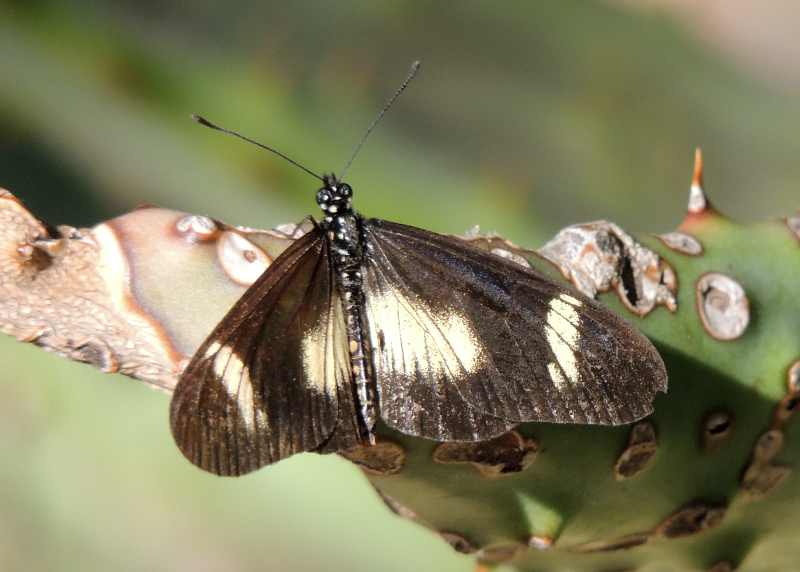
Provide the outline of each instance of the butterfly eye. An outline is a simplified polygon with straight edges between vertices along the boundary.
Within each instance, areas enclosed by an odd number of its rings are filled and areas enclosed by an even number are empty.
[[[352,188],[347,184],[342,184],[340,187],[340,191],[342,196],[346,198],[350,198],[352,195]]]
[[[329,202],[331,200],[331,196],[329,192],[325,189],[321,189],[317,194],[317,200],[318,204],[325,203]]]

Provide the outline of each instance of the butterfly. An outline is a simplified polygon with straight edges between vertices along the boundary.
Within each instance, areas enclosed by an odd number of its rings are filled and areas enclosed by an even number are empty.
[[[633,422],[651,413],[654,395],[667,389],[667,374],[658,352],[640,332],[595,301],[533,270],[452,237],[389,221],[361,216],[353,207],[353,187],[334,175],[319,176],[280,154],[322,181],[315,198],[324,214],[251,285],[201,345],[181,375],[169,408],[172,432],[178,447],[193,464],[218,475],[241,475],[304,451],[331,453],[374,443],[377,420],[402,433],[438,441],[478,441],[493,438],[524,422],[619,425]],[[413,71],[368,130],[367,135],[417,70]],[[253,141],[196,116],[201,124]]]

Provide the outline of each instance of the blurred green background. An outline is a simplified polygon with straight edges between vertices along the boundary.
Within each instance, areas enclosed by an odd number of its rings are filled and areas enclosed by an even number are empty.
[[[674,228],[684,214],[694,146],[701,145],[706,153],[706,188],[720,209],[743,220],[785,215],[797,208],[800,173],[799,55],[793,48],[792,3],[702,2],[675,1],[637,2],[544,1],[532,3],[444,2],[238,2],[232,7],[218,2],[2,0],[0,4],[0,182],[48,222],[89,225],[146,203],[206,214],[234,223],[265,227],[315,214],[314,181],[275,158],[196,126],[187,118],[194,111],[268,142],[319,171],[340,169],[366,125],[416,57],[423,60],[423,72],[371,139],[349,174],[361,212],[447,232],[462,232],[476,223],[533,248],[565,224],[604,217],[636,231],[661,232]],[[470,571],[473,565],[427,531],[390,516],[358,472],[336,457],[302,456],[236,481],[214,478],[191,467],[174,448],[167,424],[168,397],[119,376],[110,377],[3,337],[0,348],[0,570],[93,570]]]

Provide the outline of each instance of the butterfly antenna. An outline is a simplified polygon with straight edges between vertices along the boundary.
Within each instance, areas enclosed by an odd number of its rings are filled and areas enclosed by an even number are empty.
[[[358,154],[371,133],[386,113],[415,77],[421,65],[419,60],[413,62],[408,74],[404,81],[387,102],[372,122],[357,145],[349,160],[341,172],[340,179],[343,179],[346,172],[352,164]]]
[[[240,139],[257,146],[280,157],[314,177],[324,182],[322,177],[286,155],[275,149],[243,135],[235,131],[224,128],[213,123],[207,119],[197,114],[191,114],[192,119],[201,125],[229,135],[235,136]]]

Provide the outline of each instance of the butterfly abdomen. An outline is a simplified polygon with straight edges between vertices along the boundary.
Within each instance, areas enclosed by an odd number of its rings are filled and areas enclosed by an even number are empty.
[[[323,206],[326,216],[323,222],[334,266],[336,284],[341,301],[346,324],[351,375],[355,389],[360,419],[367,440],[374,445],[373,430],[377,420],[376,391],[372,378],[369,357],[363,312],[363,280],[361,271],[364,239],[361,229],[360,218],[350,207],[349,199],[333,212]],[[332,190],[335,198],[335,186]]]

